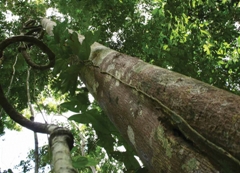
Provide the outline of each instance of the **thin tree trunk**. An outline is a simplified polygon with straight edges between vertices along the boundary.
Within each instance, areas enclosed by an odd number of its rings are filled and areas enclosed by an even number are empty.
[[[31,100],[30,91],[29,83],[30,73],[31,67],[29,67],[27,73],[26,86],[27,92],[28,106],[30,110],[31,116],[30,120],[33,121],[34,121],[35,116],[33,108],[31,104]],[[38,145],[38,137],[36,132],[34,132],[34,138],[35,146],[34,144],[35,148],[34,152],[35,164],[34,173],[38,173],[39,167],[39,160]]]
[[[16,56],[15,59],[14,63],[12,67],[13,71],[12,70],[12,75],[10,81],[10,82],[6,95],[7,98],[11,89],[13,80],[15,76],[15,66],[17,62],[18,58],[18,56]],[[0,118],[2,116],[3,108],[1,108],[0,113]],[[4,59],[3,56],[2,59]],[[1,66],[1,62],[0,64]]]

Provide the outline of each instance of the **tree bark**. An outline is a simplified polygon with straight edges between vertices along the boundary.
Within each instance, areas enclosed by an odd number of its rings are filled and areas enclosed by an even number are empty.
[[[204,83],[171,71],[155,66],[146,63],[136,58],[119,53],[103,46],[95,42],[92,46],[91,55],[89,59],[93,64],[92,66],[85,66],[80,71],[80,77],[99,104],[124,137],[129,141],[136,150],[143,162],[147,165],[151,172],[226,172],[237,172],[240,168],[239,160],[240,148],[239,142],[240,132],[239,120],[240,104],[240,98],[237,96]]]
[[[91,47],[91,54],[87,64],[79,69],[79,75],[81,79],[102,108],[121,133],[132,145],[136,150],[139,156],[151,172],[238,172],[240,169],[240,127],[239,123],[240,101],[240,97],[191,78],[185,76],[156,66],[151,65],[131,56],[125,55],[98,44],[94,43]],[[49,20],[44,18],[42,22],[48,33],[52,34],[53,27],[57,24]],[[79,35],[79,43],[85,38]]]

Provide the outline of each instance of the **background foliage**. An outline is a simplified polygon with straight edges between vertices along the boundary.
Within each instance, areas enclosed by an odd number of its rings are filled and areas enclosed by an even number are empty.
[[[165,68],[181,73],[234,93],[239,95],[239,84],[240,64],[239,60],[240,46],[240,5],[239,1],[215,0],[175,0],[111,0],[107,1],[85,0],[68,1],[64,0],[54,0],[50,1],[44,0],[29,1],[21,0],[2,0],[0,4],[0,29],[0,40],[20,34],[23,23],[31,18],[39,20],[39,16],[46,16],[46,10],[52,9],[51,19],[59,23],[58,27],[54,30],[55,38],[44,35],[44,41],[56,53],[56,64],[53,70],[42,72],[32,70],[30,78],[31,96],[36,106],[36,110],[44,110],[48,113],[60,114],[65,111],[70,110],[79,114],[69,119],[84,124],[80,129],[70,123],[69,126],[77,138],[73,154],[75,161],[86,162],[86,167],[78,169],[84,172],[91,172],[88,166],[99,164],[102,172],[109,172],[108,170],[126,169],[130,172],[138,170],[139,166],[134,157],[134,152],[122,139],[115,128],[101,111],[95,102],[91,103],[88,98],[88,93],[77,76],[77,68],[74,64],[74,53],[86,58],[89,52],[89,45],[96,40],[104,45],[123,53],[138,57],[147,62]],[[6,91],[10,83],[9,79],[14,76],[14,78],[8,98],[20,112],[27,107],[26,82],[27,66],[17,50],[17,45],[13,45],[4,52],[4,60],[0,67],[1,84]],[[65,31],[66,26],[86,36],[85,46],[82,46],[81,52],[76,52],[76,35],[70,35]],[[20,129],[1,111],[0,132],[4,134],[4,128]],[[79,157],[81,148],[78,135],[81,130],[87,140],[85,149],[87,156]],[[44,63],[44,56],[36,47],[30,51],[33,60]],[[54,98],[62,105],[44,104],[43,100],[48,97]],[[127,152],[118,152],[115,147],[125,145]],[[9,12],[18,17],[12,21],[5,15]],[[25,162],[21,162],[20,166],[27,165],[28,161],[33,159],[30,151],[29,159]],[[73,38],[73,42],[64,43],[69,37]],[[42,161],[42,167],[50,161],[46,159]],[[44,159],[48,152],[41,152]],[[13,76],[13,68],[17,71]],[[58,15],[52,12],[58,10]],[[13,64],[17,58],[16,66]],[[42,151],[45,151],[43,146]]]

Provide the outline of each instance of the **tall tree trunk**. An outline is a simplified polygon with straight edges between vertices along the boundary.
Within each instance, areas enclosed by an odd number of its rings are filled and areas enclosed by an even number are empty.
[[[79,71],[79,76],[102,108],[121,133],[133,146],[142,160],[148,167],[151,172],[238,172],[240,169],[240,127],[239,123],[240,101],[240,97],[191,78],[144,62],[136,58],[122,54],[96,43],[91,46],[91,53],[88,65],[82,67]],[[52,30],[56,23],[43,19],[42,24],[46,29],[48,33],[52,34]],[[83,37],[79,35],[79,42],[81,43]]]
[[[93,62],[93,66],[85,66],[80,71],[80,77],[99,104],[124,137],[129,141],[136,150],[143,162],[147,165],[151,172],[214,172],[218,171],[225,172],[237,172],[240,168],[239,160],[240,148],[239,142],[240,132],[239,120],[240,104],[240,97],[180,74],[148,64],[136,58],[119,53],[94,42],[89,60]]]

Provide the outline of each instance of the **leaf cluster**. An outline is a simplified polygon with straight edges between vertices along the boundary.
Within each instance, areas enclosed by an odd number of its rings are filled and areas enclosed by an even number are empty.
[[[56,63],[53,70],[53,75],[57,77],[55,77],[53,83],[53,87],[56,91],[60,91],[63,93],[67,93],[71,95],[74,95],[77,89],[81,84],[78,79],[78,72],[81,67],[88,58],[90,54],[90,47],[97,39],[101,31],[92,32],[90,31],[85,33],[84,40],[80,44],[79,38],[79,34],[75,32],[72,33],[71,34],[67,28],[68,22],[67,20],[58,24],[54,29],[54,40],[49,40],[49,47],[55,52],[56,56]]]

